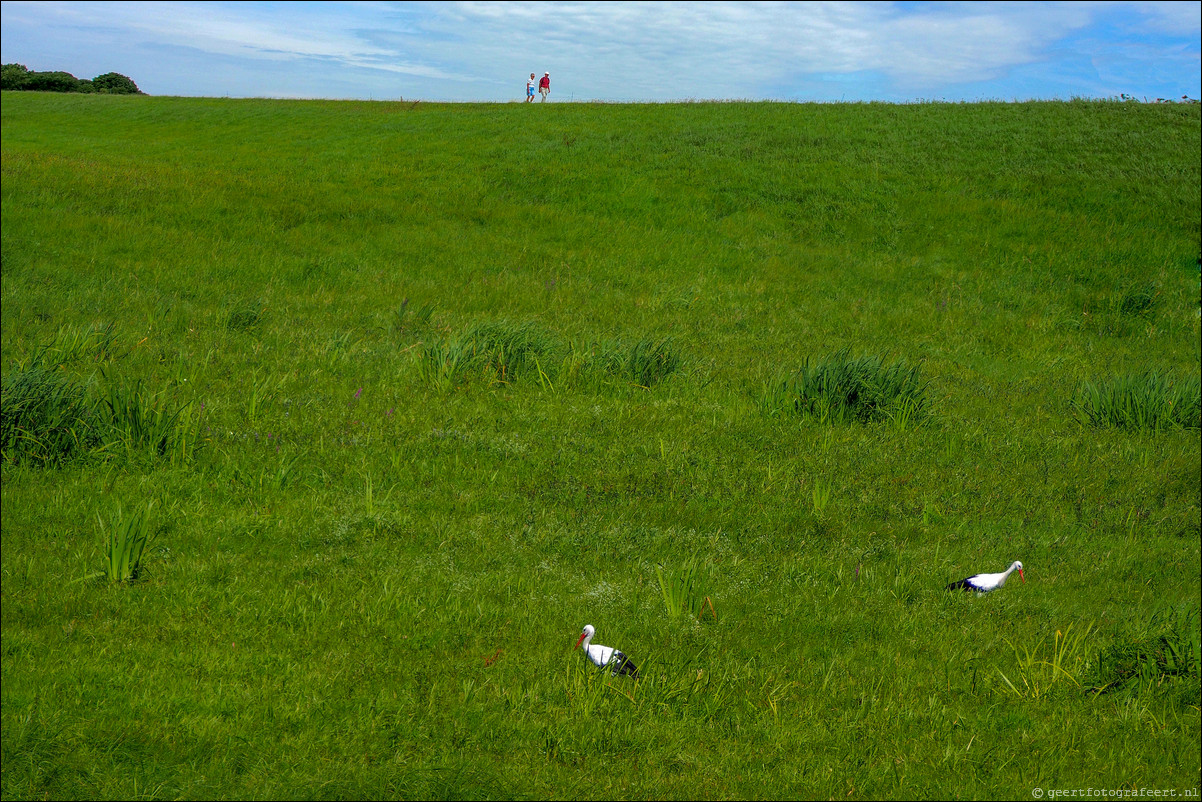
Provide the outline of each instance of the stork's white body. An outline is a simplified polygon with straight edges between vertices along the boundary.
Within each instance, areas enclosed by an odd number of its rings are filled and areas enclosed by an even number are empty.
[[[583,645],[584,651],[590,661],[599,667],[604,667],[608,665],[613,661],[615,650],[614,648],[597,644]]]
[[[626,674],[638,679],[638,671],[636,666],[620,651],[608,646],[590,643],[596,629],[591,625],[586,625],[577,642],[576,648],[582,647],[589,660],[600,668],[611,667],[613,675]]]
[[[998,573],[979,574],[971,576],[948,585],[946,589],[961,589],[984,593],[995,590],[1003,586],[1010,574],[1017,570],[1025,584],[1025,577],[1023,573],[1023,567],[1021,561],[1014,561],[1006,571]]]

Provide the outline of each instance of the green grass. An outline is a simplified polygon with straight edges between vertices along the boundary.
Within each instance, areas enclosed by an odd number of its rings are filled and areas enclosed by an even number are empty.
[[[3,797],[839,798],[1027,798],[1033,787],[1196,788],[1200,767],[1198,611],[1202,589],[1202,450],[1195,425],[1092,425],[1085,388],[1113,388],[1111,377],[1161,376],[1170,388],[1197,388],[1201,352],[1197,294],[1202,140],[1198,106],[1110,102],[941,104],[466,105],[3,94],[2,359],[4,381],[0,548]],[[153,508],[135,582],[77,581],[104,570],[114,514]],[[600,674],[571,646],[585,623],[639,666],[639,682]],[[1028,579],[981,598],[942,591],[947,582],[1022,559]],[[840,375],[898,389],[869,406],[832,391]],[[802,414],[811,398],[842,414]]]

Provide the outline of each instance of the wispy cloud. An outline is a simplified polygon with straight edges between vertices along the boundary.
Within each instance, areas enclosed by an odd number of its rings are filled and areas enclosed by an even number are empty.
[[[1184,77],[1179,70],[1198,58],[1200,3],[874,3],[852,2],[763,3],[461,2],[429,3],[4,3],[2,43],[5,61],[21,58],[19,51],[59,52],[134,55],[152,50],[158,65],[172,49],[191,65],[213,56],[231,80],[245,81],[242,93],[323,96],[361,86],[358,96],[418,95],[434,99],[508,99],[518,94],[529,71],[551,70],[557,97],[628,99],[810,97],[833,81],[863,93],[859,98],[955,97],[983,90],[1002,97],[1009,77],[1023,74],[1024,95],[1032,96],[1031,68],[1040,66],[1070,82],[1080,73],[1063,65],[1095,57],[1103,67],[1092,89],[1049,83],[1044,95],[1089,94],[1098,86],[1146,81],[1159,87],[1174,83],[1197,95],[1198,76]],[[189,84],[166,92],[202,95],[220,76],[200,74]],[[187,70],[150,68],[141,78],[149,92],[159,73],[188,84]],[[33,69],[70,69],[66,64],[31,65]]]

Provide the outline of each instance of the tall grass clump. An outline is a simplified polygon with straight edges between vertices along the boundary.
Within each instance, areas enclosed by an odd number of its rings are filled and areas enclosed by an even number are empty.
[[[807,358],[796,375],[771,383],[764,393],[763,405],[771,415],[785,410],[826,423],[860,422],[865,423],[891,419],[901,425],[921,422],[927,415],[926,384],[920,379],[918,366],[908,366],[903,360],[887,364],[881,357],[868,355],[854,357],[845,349],[824,360],[812,362]]]
[[[141,560],[150,538],[150,504],[143,504],[126,516],[120,506],[111,517],[109,527],[105,526],[103,518],[97,512],[97,518],[104,540],[105,560],[102,575],[113,583],[137,580],[141,570]]]
[[[146,453],[156,457],[176,453],[174,447],[180,439],[185,437],[185,413],[190,405],[186,404],[172,408],[161,393],[151,393],[141,380],[108,382],[102,389],[97,408],[105,448],[113,452],[127,454]]]
[[[450,340],[425,343],[416,353],[416,366],[419,377],[425,384],[441,389],[447,389],[463,382],[468,372],[474,363],[472,350],[469,345],[456,338]]]
[[[686,612],[693,618],[700,618],[707,608],[716,621],[716,615],[712,601],[702,588],[710,576],[712,565],[708,560],[701,563],[695,555],[686,561],[677,569],[666,568],[662,565],[657,565],[655,570],[658,583],[668,616],[673,619]]]
[[[1155,689],[1168,684],[1189,684],[1196,695],[1202,672],[1202,632],[1199,628],[1199,608],[1194,606],[1159,610],[1144,629],[1144,635],[1115,642],[1101,653],[1097,662],[1097,681],[1093,690],[1100,692],[1122,691],[1127,692]]]
[[[115,335],[114,326],[111,322],[103,326],[81,326],[65,325],[59,328],[52,340],[41,347],[36,353],[31,361],[31,365],[37,365],[51,369],[63,365],[85,360],[96,362],[107,361],[113,357]]]
[[[227,318],[227,328],[234,331],[248,330],[260,324],[264,319],[266,312],[266,306],[256,301],[243,301],[232,308],[229,312]]]
[[[92,405],[85,388],[61,373],[36,366],[11,371],[3,376],[0,407],[0,455],[4,462],[14,464],[25,463],[43,467],[53,467],[76,458],[97,446],[99,442]]]
[[[1123,291],[1116,304],[1118,313],[1123,316],[1147,318],[1153,315],[1161,295],[1159,288],[1153,283],[1145,283],[1130,287]]]
[[[642,339],[632,345],[626,355],[623,366],[625,375],[634,383],[643,387],[650,387],[665,379],[679,368],[681,360],[670,338],[660,340]]]
[[[54,467],[93,454],[105,457],[132,456],[136,453],[187,458],[194,449],[196,440],[187,413],[190,403],[173,408],[161,394],[152,394],[141,381],[108,381],[91,390],[60,372],[36,366],[11,371],[4,376],[0,412],[0,459],[11,464],[25,463],[42,467]]]
[[[418,371],[423,380],[434,386],[451,386],[463,383],[473,372],[487,375],[503,383],[509,383],[533,372],[545,380],[560,344],[551,333],[531,322],[515,323],[503,321],[477,323],[456,337],[426,344],[417,354]]]
[[[630,344],[618,338],[582,343],[573,342],[569,346],[562,370],[569,382],[582,378],[599,386],[607,381],[621,381],[647,389],[663,381],[680,369],[683,359],[671,338],[652,339],[642,338]]]
[[[1084,676],[1092,667],[1092,653],[1088,639],[1092,629],[1092,624],[1074,632],[1071,625],[1056,631],[1051,641],[1043,637],[1032,646],[1011,643],[1017,666],[1013,673],[1014,681],[997,667],[996,669],[1007,690],[1017,696],[1035,699],[1047,697],[1052,691],[1059,687],[1081,689]]]
[[[403,332],[428,327],[433,317],[435,310],[434,304],[427,302],[420,305],[414,309],[410,307],[410,300],[406,297],[393,313],[393,327],[396,332]]]
[[[1148,371],[1143,373],[1118,375],[1095,383],[1085,382],[1076,391],[1071,402],[1075,414],[1083,424],[1099,427],[1113,427],[1131,430],[1149,429],[1158,430],[1176,427],[1191,429],[1202,429],[1202,380],[1198,377],[1175,378],[1155,371]]]
[[[500,381],[510,381],[534,369],[541,369],[560,345],[552,334],[532,322],[516,323],[498,321],[479,323],[471,327],[463,336],[475,358],[485,369],[493,372]]]
[[[453,386],[465,382],[471,374],[478,373],[505,384],[533,374],[547,390],[557,385],[561,374],[570,385],[585,376],[596,380],[605,377],[617,378],[648,389],[679,369],[682,360],[670,338],[656,339],[643,338],[628,345],[619,340],[609,340],[587,346],[570,343],[566,346],[550,332],[531,322],[490,321],[475,324],[457,336],[424,344],[417,353],[418,373],[425,382],[433,386]]]

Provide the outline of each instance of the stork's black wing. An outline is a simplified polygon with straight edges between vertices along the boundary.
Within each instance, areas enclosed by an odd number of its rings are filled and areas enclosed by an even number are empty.
[[[613,673],[615,676],[620,675],[627,675],[637,680],[639,677],[638,670],[634,663],[623,653],[615,650],[612,661],[614,666]]]

